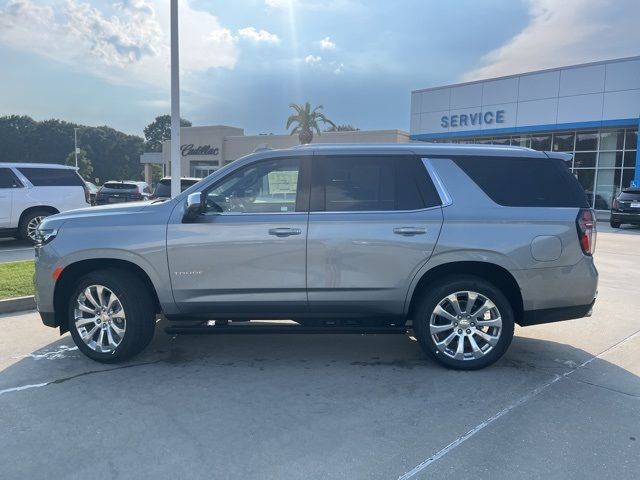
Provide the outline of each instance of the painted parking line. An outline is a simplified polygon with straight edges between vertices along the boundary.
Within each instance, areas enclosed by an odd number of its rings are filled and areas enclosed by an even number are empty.
[[[24,247],[26,248],[16,249],[0,249],[0,255],[1,253],[12,252],[22,252],[31,251],[35,249],[32,247]]]
[[[640,331],[636,331],[622,340],[611,346],[580,364],[575,368],[560,375],[556,374],[553,378],[530,392],[492,416],[480,423],[463,435],[459,437],[449,444],[419,464],[411,470],[400,476],[397,480],[408,480],[414,477],[435,462],[446,455],[467,440],[514,409],[524,404],[552,386],[555,383],[563,379],[614,349],[618,347],[640,334]]]

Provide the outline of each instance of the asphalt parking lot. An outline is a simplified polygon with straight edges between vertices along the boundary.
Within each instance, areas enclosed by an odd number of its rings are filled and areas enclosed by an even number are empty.
[[[34,250],[32,245],[25,241],[12,238],[0,238],[0,263],[17,261],[28,260],[32,260],[34,257]]]
[[[478,372],[450,372],[425,359],[414,341],[406,336],[310,335],[169,337],[159,328],[150,349],[129,363],[109,367],[89,361],[74,348],[71,339],[41,325],[35,311],[0,317],[0,477],[4,479],[76,478],[339,479],[477,478],[496,479],[638,478],[640,466],[640,227],[617,230],[601,227],[595,260],[601,275],[598,301],[592,318],[518,329],[510,351],[494,366]]]

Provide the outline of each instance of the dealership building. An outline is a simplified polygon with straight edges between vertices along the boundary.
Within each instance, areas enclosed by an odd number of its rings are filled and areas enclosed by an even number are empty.
[[[539,150],[567,152],[574,155],[570,167],[589,195],[591,204],[597,209],[608,209],[613,196],[621,187],[628,187],[634,180],[640,186],[640,164],[637,147],[640,112],[640,56],[578,65],[478,81],[412,91],[410,138],[415,141],[517,145]]]
[[[410,134],[400,130],[329,132],[314,136],[313,143],[400,143],[412,141],[493,144],[525,146],[538,150],[567,152],[573,155],[570,167],[587,192],[592,206],[600,210],[608,209],[613,196],[621,188],[640,183],[640,164],[637,147],[640,112],[640,56],[558,68],[472,82],[416,90],[411,93]],[[181,129],[181,168],[184,176],[204,177],[218,168],[259,148],[287,148],[299,144],[297,135],[245,135],[242,128],[219,125],[215,126],[185,127]],[[170,142],[164,142],[161,154],[144,154],[141,159],[142,163],[159,163],[168,166],[170,157]],[[150,182],[151,168],[146,164],[145,176]]]

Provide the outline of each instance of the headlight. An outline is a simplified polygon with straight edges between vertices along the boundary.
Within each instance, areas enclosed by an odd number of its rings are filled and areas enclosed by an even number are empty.
[[[52,241],[56,236],[58,232],[58,229],[50,228],[40,228],[43,226],[41,225],[37,227],[35,236],[37,245],[44,245]]]

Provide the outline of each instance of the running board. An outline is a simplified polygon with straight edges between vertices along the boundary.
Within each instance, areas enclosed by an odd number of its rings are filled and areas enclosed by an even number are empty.
[[[405,334],[408,330],[407,326],[389,327],[333,326],[314,326],[292,325],[228,325],[210,326],[197,325],[193,326],[172,326],[165,328],[165,332],[170,335],[177,334],[289,334]]]

